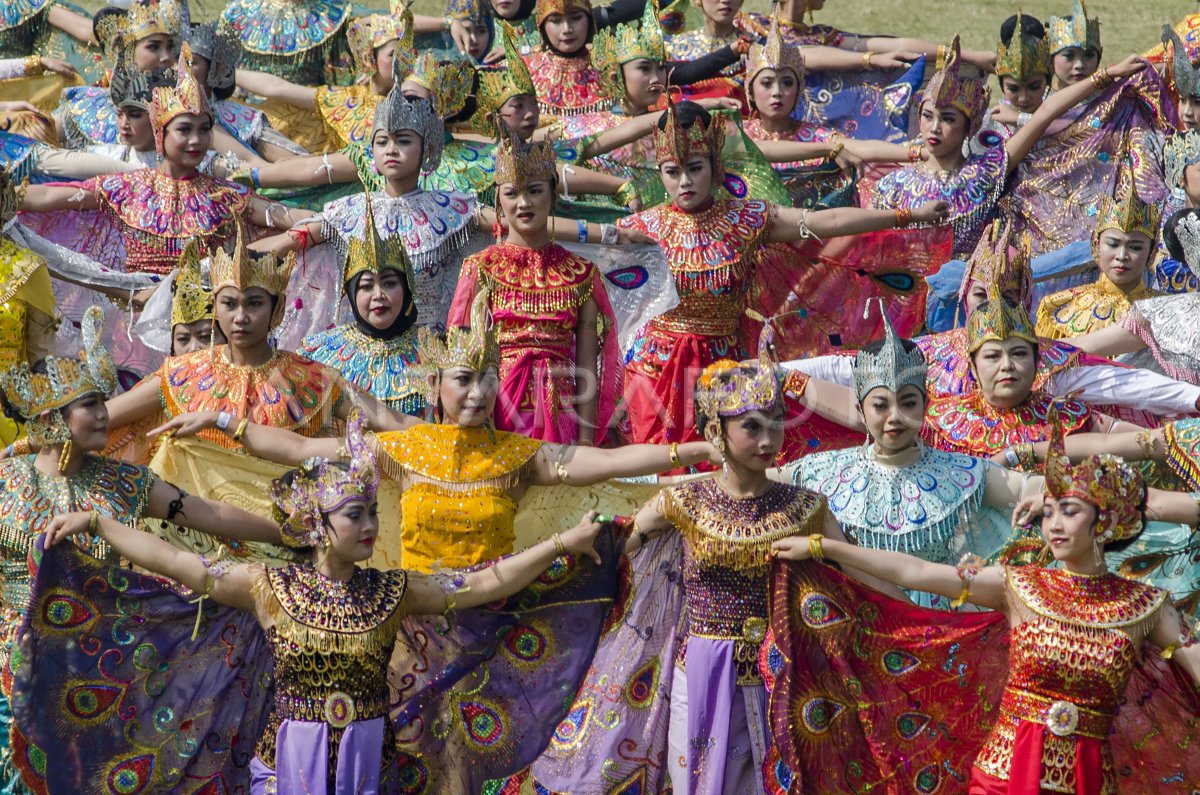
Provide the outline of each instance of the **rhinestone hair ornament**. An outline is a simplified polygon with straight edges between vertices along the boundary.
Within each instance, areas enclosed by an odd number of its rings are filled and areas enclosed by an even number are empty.
[[[176,0],[156,0],[152,2],[141,1],[130,4],[122,13],[105,13],[96,19],[93,26],[94,37],[106,54],[111,55],[119,52],[132,61],[132,49],[136,43],[153,35],[165,35],[171,37],[178,44],[185,27],[190,20],[186,3],[181,3]]]
[[[448,329],[444,339],[423,325],[418,330],[418,355],[422,368],[435,375],[442,371],[456,367],[465,367],[480,373],[499,367],[500,351],[489,308],[490,292],[480,289],[472,301],[470,312],[470,327],[466,329],[455,327]]]
[[[1189,211],[1175,224],[1174,231],[1185,256],[1185,264],[1192,273],[1200,277],[1200,215],[1195,211]]]
[[[1025,82],[1039,75],[1050,76],[1053,71],[1049,43],[1045,37],[1025,34],[1023,26],[1024,14],[1019,8],[1016,15],[1016,25],[1009,43],[1006,47],[1002,40],[997,44],[996,73],[997,77],[1009,77],[1020,82]]]
[[[399,40],[394,57],[411,62],[415,54],[415,34],[413,13],[407,4],[392,0],[389,14],[375,14],[358,17],[352,20],[346,30],[347,43],[360,75],[371,77],[377,73],[375,51],[392,40]]]
[[[1017,338],[1025,340],[1036,348],[1038,341],[1029,313],[1024,306],[1016,305],[1003,298],[995,284],[989,286],[989,297],[987,303],[976,309],[969,315],[967,327],[968,353],[973,355],[988,341],[1003,342],[1008,339]]]
[[[919,389],[923,395],[927,395],[927,362],[920,348],[906,349],[892,326],[881,299],[869,299],[863,313],[864,320],[869,317],[872,304],[877,302],[884,326],[884,336],[881,348],[877,351],[860,350],[855,356],[853,370],[857,400],[860,404],[869,392],[878,387],[883,387],[894,393],[898,393],[905,387],[910,385]]]
[[[160,87],[154,89],[150,112],[157,150],[160,155],[164,153],[163,144],[165,129],[172,120],[181,115],[188,114],[213,117],[206,90],[202,88],[192,75],[192,54],[189,43],[182,44],[180,64],[176,76],[176,85],[172,87]]]
[[[566,16],[573,11],[584,11],[592,15],[592,6],[589,0],[536,0],[536,22],[538,29],[542,26],[548,17],[555,14]]]
[[[275,518],[279,521],[282,540],[285,545],[295,548],[322,547],[328,544],[326,515],[356,500],[369,503],[375,499],[378,483],[376,461],[363,433],[364,420],[360,412],[355,411],[347,425],[346,442],[350,456],[348,470],[326,459],[317,457],[306,459],[297,469],[290,486],[281,479],[273,480],[271,487]]]
[[[1142,507],[1146,496],[1146,487],[1141,473],[1118,457],[1107,454],[1094,455],[1072,466],[1065,449],[1061,419],[1057,402],[1051,406],[1049,414],[1051,433],[1045,466],[1045,487],[1047,494],[1056,499],[1074,497],[1093,505],[1097,510],[1096,537],[1105,544],[1134,537],[1141,532],[1143,525]]]
[[[785,42],[780,31],[779,8],[776,4],[768,34],[763,44],[756,44],[750,47],[746,63],[746,81],[747,91],[760,71],[771,68],[777,72],[783,69],[790,69],[799,81],[804,81],[805,67],[803,56],[798,48]]]
[[[990,100],[990,91],[981,79],[961,76],[961,51],[959,38],[957,34],[953,39],[945,66],[935,74],[929,82],[921,99],[922,103],[930,102],[937,108],[953,108],[964,114],[968,121],[968,134],[972,134],[979,129]]]
[[[1051,16],[1046,26],[1050,52],[1052,56],[1064,49],[1071,48],[1087,49],[1091,47],[1101,53],[1100,24],[1098,19],[1088,19],[1086,8],[1082,0],[1075,0],[1072,16],[1064,17]]]
[[[405,278],[407,289],[411,292],[416,281],[411,260],[399,235],[385,239],[380,236],[374,218],[371,194],[369,190],[364,193],[365,201],[363,238],[353,237],[349,240],[343,280],[344,289],[348,289],[351,281],[361,273],[369,272],[377,275],[387,269],[395,270]]]
[[[1161,211],[1157,202],[1144,202],[1138,195],[1132,165],[1126,160],[1119,168],[1113,196],[1104,196],[1099,205],[1098,214],[1093,236],[1093,248],[1095,249],[1101,233],[1108,229],[1116,229],[1126,233],[1142,233],[1152,241],[1156,239],[1160,227]]]
[[[995,285],[1001,295],[1015,296],[1015,301],[1029,310],[1032,306],[1033,293],[1032,258],[1032,239],[1028,232],[1021,233],[1014,242],[1015,231],[1010,221],[995,220],[985,229],[961,283],[958,296],[959,306],[966,310],[968,293],[973,284]]]
[[[1179,96],[1193,98],[1200,96],[1200,68],[1195,67],[1190,58],[1189,50],[1170,26],[1163,26],[1162,40],[1164,49],[1169,45],[1171,50],[1169,58],[1164,58],[1167,83],[1173,85]]]
[[[1184,173],[1187,166],[1200,163],[1200,130],[1184,130],[1167,137],[1164,147],[1164,170],[1167,187],[1171,189],[1183,187]]]
[[[42,446],[67,443],[71,438],[70,430],[60,410],[74,401],[91,394],[100,394],[106,398],[114,392],[118,384],[116,368],[102,341],[103,313],[99,306],[91,306],[84,314],[81,326],[83,349],[83,359],[53,356],[43,358],[44,372],[33,373],[26,361],[0,371],[0,385],[7,401],[25,420],[28,433],[32,441]]]
[[[774,357],[773,330],[770,321],[752,310],[747,310],[747,315],[763,324],[760,334],[758,359],[739,362],[726,359],[718,361],[705,368],[697,381],[694,395],[698,430],[702,435],[711,430],[714,423],[719,427],[719,419],[734,417],[753,411],[772,412],[782,403],[781,371]],[[710,427],[700,427],[701,422]]]
[[[555,183],[557,176],[556,164],[557,160],[553,142],[546,140],[538,142],[522,142],[516,134],[509,132],[496,148],[495,159],[494,182],[497,186],[509,184],[520,192],[532,183],[543,182]]]
[[[644,59],[659,63],[666,61],[666,50],[661,26],[658,18],[659,6],[656,0],[649,0],[645,5],[640,24],[634,23],[624,23],[598,31],[593,39],[592,50],[592,61],[599,72],[604,95],[616,101],[620,100],[627,94],[622,65],[635,60]]]
[[[394,61],[395,86],[399,86],[405,82],[413,82],[431,92],[434,112],[443,120],[457,116],[463,110],[471,96],[474,85],[475,67],[469,60],[457,53],[439,54],[426,50],[417,55],[406,70],[398,68],[404,65],[398,60]]]
[[[218,31],[213,23],[191,24],[184,35],[192,50],[194,55],[202,57],[210,63],[206,83],[210,90],[222,90],[232,88],[235,82],[235,74],[242,56],[240,42],[229,31]]]
[[[203,320],[213,320],[213,292],[205,284],[201,264],[201,253],[197,242],[193,239],[186,246],[181,256],[178,269],[171,287],[172,294],[171,327],[189,324]]]
[[[445,124],[429,100],[421,98],[408,98],[403,95],[398,82],[385,99],[377,106],[373,129],[382,129],[393,134],[403,131],[412,131],[422,138],[422,170],[428,172],[436,169],[441,160],[445,143]]]
[[[537,96],[526,62],[522,59],[516,44],[516,35],[509,23],[498,20],[500,38],[505,52],[505,68],[481,71],[477,95],[478,109],[477,118],[485,123],[480,128],[494,130],[496,124],[491,120],[509,99],[523,95]]]
[[[246,245],[246,231],[243,224],[239,223],[232,253],[226,251],[225,246],[217,247],[210,257],[210,276],[214,298],[224,289],[232,287],[242,292],[252,288],[260,288],[276,299],[270,326],[275,327],[282,319],[285,306],[284,298],[291,274],[296,262],[294,253],[290,253],[281,260],[273,254],[267,254],[254,259]]]

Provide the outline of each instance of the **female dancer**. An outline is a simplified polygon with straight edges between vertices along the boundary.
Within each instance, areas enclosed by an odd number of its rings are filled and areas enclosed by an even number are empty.
[[[618,227],[638,231],[658,243],[668,258],[680,297],[680,306],[656,318],[639,332],[627,359],[626,397],[635,442],[666,441],[696,438],[690,396],[698,372],[713,361],[746,350],[739,330],[760,244],[822,238],[888,228],[914,221],[933,225],[947,213],[946,204],[934,202],[912,211],[895,212],[852,209],[817,211],[776,207],[765,202],[715,197],[724,179],[720,153],[725,134],[721,122],[693,103],[670,104],[655,133],[655,149],[660,171],[671,203],[619,220]]]
[[[1163,590],[1110,573],[1103,551],[1136,537],[1142,527],[1143,482],[1136,471],[1111,456],[1094,457],[1073,468],[1059,455],[1059,445],[1048,460],[1042,533],[1047,553],[1058,567],[987,567],[970,554],[956,567],[815,536],[777,541],[773,550],[779,559],[827,561],[857,568],[903,587],[930,591],[998,611],[946,619],[937,633],[925,633],[931,614],[871,595],[824,567],[777,567],[771,624],[785,652],[772,698],[773,727],[785,761],[800,772],[806,789],[841,788],[845,766],[860,754],[873,726],[899,727],[887,749],[850,773],[855,788],[886,780],[929,791],[955,778],[973,794],[1047,791],[1116,793],[1118,766],[1130,775],[1120,786],[1149,791],[1165,780],[1194,781],[1199,772],[1185,754],[1168,753],[1149,760],[1140,747],[1150,735],[1172,748],[1195,733],[1185,722],[1194,709],[1157,659],[1156,649],[1195,682],[1200,675],[1200,648]],[[922,693],[919,710],[900,715],[913,700],[888,698],[899,689]],[[834,727],[841,740],[805,754],[816,737]],[[872,704],[850,724],[842,716],[848,695],[856,704]],[[863,634],[871,635],[843,664],[833,659]],[[908,729],[910,720],[942,728],[936,735]],[[858,672],[864,677],[852,697],[844,684]],[[783,721],[791,709],[802,710],[808,720]],[[903,639],[905,627],[919,627],[918,638]],[[888,626],[862,632],[886,614]],[[999,702],[994,721],[980,719]],[[948,653],[955,662],[937,671]]]
[[[597,266],[553,242],[549,221],[555,205],[557,179],[554,149],[547,143],[525,145],[514,139],[499,149],[495,176],[499,212],[509,226],[506,239],[465,260],[447,325],[462,326],[470,322],[469,311],[476,293],[487,293],[500,345],[500,406],[495,426],[548,442],[589,445],[613,442],[610,427],[615,406],[622,389],[615,319]]]
[[[7,413],[24,423],[29,435],[0,464],[5,524],[0,539],[0,665],[7,671],[21,668],[21,656],[11,654],[18,630],[29,606],[30,582],[37,566],[29,559],[36,539],[56,517],[81,510],[134,526],[146,519],[168,520],[206,533],[218,532],[245,540],[278,541],[278,531],[271,523],[228,505],[185,494],[144,467],[126,464],[96,454],[105,447],[108,416],[103,401],[116,387],[116,369],[99,339],[100,312],[95,308],[84,317],[84,360],[48,356],[32,369],[23,361],[5,368],[1,384]],[[14,777],[8,735],[11,676],[0,677],[0,727],[4,741],[0,759],[5,792],[29,792]],[[75,540],[80,547],[98,558],[115,558],[112,549],[85,522],[86,533]],[[36,759],[23,759],[18,747],[17,765],[35,763]],[[36,454],[29,454],[30,441],[39,448]]]
[[[543,0],[536,5],[536,23],[542,42],[526,59],[542,113],[552,117],[569,116],[600,110],[608,104],[601,90],[600,75],[590,56],[590,46],[595,30],[590,0]]]
[[[143,769],[144,786],[165,789],[173,777],[198,779],[194,771],[217,757],[233,773],[246,740],[257,741],[249,766],[250,792],[423,792],[474,791],[487,773],[503,773],[541,746],[564,710],[558,692],[572,692],[586,667],[614,591],[615,569],[609,536],[597,541],[602,527],[589,513],[579,525],[522,553],[472,572],[434,578],[357,566],[371,556],[378,529],[375,462],[355,422],[347,438],[349,463],[314,461],[272,483],[283,538],[289,545],[309,552],[309,560],[280,569],[226,563],[179,551],[108,518],[86,513],[60,515],[46,535],[44,558],[68,571],[79,568],[79,556],[53,551],[55,542],[93,527],[127,559],[246,615],[226,619],[244,631],[251,621],[264,631],[205,638],[210,645],[234,649],[248,658],[216,664],[206,675],[221,677],[229,667],[263,673],[274,663],[274,701],[265,720],[249,706],[262,697],[235,687],[222,696],[243,709],[235,722],[236,707],[213,708],[188,677],[182,627],[160,620],[165,611],[184,604],[165,588],[134,588],[136,602],[156,633],[133,632],[161,647],[158,665],[174,673],[175,692],[148,689],[134,699],[171,705],[157,711],[187,716],[176,731],[187,738],[212,724],[236,731],[227,744],[199,743],[183,754],[174,749],[188,743],[166,743],[150,752],[156,763]],[[75,677],[94,675],[90,643],[60,641],[54,619],[35,622],[28,648],[34,664],[64,647]],[[19,721],[28,738],[54,757],[70,740],[51,722],[23,712]],[[85,761],[45,771],[48,787],[103,768],[105,754],[125,744],[108,741]],[[19,685],[26,697],[68,685],[60,675],[29,675]],[[477,644],[455,648],[473,629],[514,650],[494,658]],[[469,737],[503,742],[499,750],[484,742],[450,743],[430,727],[435,723]],[[471,610],[516,595],[540,577],[537,589],[506,605],[505,613]],[[556,650],[545,656],[517,644],[532,631]],[[419,649],[412,641],[440,624],[436,648]],[[536,629],[513,623],[536,604]],[[463,629],[431,618],[458,610]],[[108,720],[115,726],[131,721],[130,709]],[[112,572],[114,578],[133,577],[132,572]],[[173,770],[168,758],[188,771]],[[391,707],[398,688],[402,699]]]
[[[405,431],[378,433],[371,437],[384,475],[398,483],[402,491],[399,541],[405,566],[415,571],[470,566],[513,551],[514,519],[520,498],[531,485],[590,485],[609,478],[648,474],[720,459],[707,441],[667,446],[635,445],[610,450],[548,443],[493,429],[492,418],[499,385],[500,347],[487,319],[488,294],[480,290],[473,301],[470,329],[449,328],[444,342],[426,329],[419,330],[419,359],[427,371],[428,405],[434,408],[438,422],[418,425]],[[239,437],[249,452],[275,462],[298,462],[312,456],[336,457],[340,439],[308,439],[281,429],[248,423]],[[215,411],[177,416],[151,433],[172,432],[177,437],[215,427],[219,417]]]
[[[346,83],[353,64],[347,45],[346,27],[353,5],[345,0],[322,0],[316,3],[296,0],[262,3],[255,0],[231,0],[225,6],[218,24],[218,32],[230,32],[238,41],[242,50],[242,61],[244,69],[269,73],[299,85],[314,86]]]
[[[193,246],[186,249],[171,286],[171,331],[169,355],[175,357],[210,348],[217,344],[224,344],[226,340],[215,320],[213,291],[205,284],[196,250]]]

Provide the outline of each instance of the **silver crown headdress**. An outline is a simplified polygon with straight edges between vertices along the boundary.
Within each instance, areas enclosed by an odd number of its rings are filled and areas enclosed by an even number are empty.
[[[239,42],[230,32],[217,30],[216,26],[211,23],[192,24],[186,29],[185,36],[194,54],[205,58],[209,63],[207,86],[211,91],[231,88],[235,82],[235,74],[242,56],[242,49]]]
[[[386,129],[390,134],[409,129],[421,136],[423,149],[422,166],[425,171],[431,171],[437,167],[440,162],[445,142],[445,130],[444,123],[428,99],[408,98],[402,95],[398,83],[385,99],[378,105],[374,121],[374,129]]]
[[[114,67],[110,81],[110,94],[113,106],[117,108],[124,106],[137,106],[148,111],[152,102],[154,89],[159,87],[170,88],[175,86],[177,82],[176,72],[174,68],[146,71],[140,70],[131,62],[121,61]]]
[[[1193,274],[1200,276],[1200,216],[1194,211],[1188,211],[1186,215],[1177,222],[1174,229],[1175,235],[1179,242],[1184,254],[1185,264]]]
[[[884,337],[881,348],[875,352],[860,350],[855,357],[853,368],[857,400],[861,402],[870,391],[878,387],[884,387],[896,394],[908,384],[917,387],[923,394],[927,394],[926,383],[928,366],[921,349],[915,348],[907,351],[890,322],[881,299],[874,298],[868,300],[863,317],[869,317],[872,302],[878,302],[884,326]]]
[[[1200,163],[1200,130],[1185,130],[1176,133],[1167,138],[1164,147],[1164,170],[1167,187],[1171,189],[1182,187],[1184,178],[1184,172],[1187,166]]]

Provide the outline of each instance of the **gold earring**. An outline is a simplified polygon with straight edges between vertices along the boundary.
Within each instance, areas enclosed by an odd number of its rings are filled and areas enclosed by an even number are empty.
[[[70,461],[73,447],[72,440],[68,438],[64,444],[58,460],[57,468],[60,475],[65,471]]]

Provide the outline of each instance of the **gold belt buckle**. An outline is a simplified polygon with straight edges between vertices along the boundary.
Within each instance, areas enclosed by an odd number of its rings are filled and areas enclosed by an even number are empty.
[[[757,616],[753,616],[745,619],[743,623],[742,632],[743,639],[747,642],[752,644],[759,645],[765,640],[767,629],[767,624],[765,619]]]
[[[1068,737],[1075,733],[1079,720],[1079,711],[1076,705],[1068,701],[1061,700],[1053,702],[1046,712],[1045,723],[1048,729],[1058,737]]]
[[[325,701],[324,710],[325,721],[334,728],[344,728],[356,720],[356,709],[354,699],[349,695],[340,691],[329,694]]]

